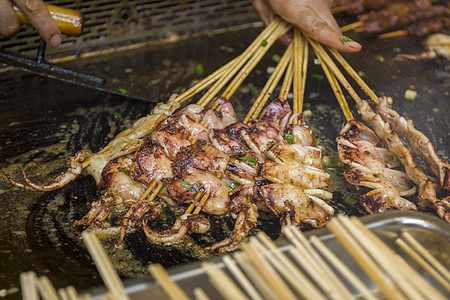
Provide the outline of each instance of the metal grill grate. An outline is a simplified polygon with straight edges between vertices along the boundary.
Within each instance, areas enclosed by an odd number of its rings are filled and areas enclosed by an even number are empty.
[[[192,0],[178,1],[130,0],[120,1],[114,0],[60,1],[47,1],[47,3],[79,10],[85,14],[85,24],[82,36],[78,38],[74,37],[64,36],[62,45],[55,49],[48,49],[47,55],[66,53],[79,52],[85,49],[95,49],[113,45],[132,43],[147,40],[154,40],[167,39],[171,35],[180,36],[188,36],[194,33],[205,32],[254,22],[259,20],[252,8],[251,1],[247,0],[232,0],[224,1],[210,0],[196,1]],[[19,53],[26,55],[34,55],[39,43],[40,37],[32,27],[23,25],[19,34],[10,39],[0,37],[0,48],[4,51]]]

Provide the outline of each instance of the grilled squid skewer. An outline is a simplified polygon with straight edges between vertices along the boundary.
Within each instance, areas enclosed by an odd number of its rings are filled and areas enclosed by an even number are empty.
[[[412,155],[408,148],[404,146],[402,141],[399,136],[389,123],[384,120],[380,114],[375,114],[366,101],[363,101],[357,104],[364,121],[371,124],[378,136],[380,136],[386,144],[391,152],[401,161],[409,178],[418,186],[418,201],[419,205],[424,206],[432,205],[439,216],[450,223],[450,196],[439,200],[436,190],[439,189],[439,181],[426,175],[415,163]],[[421,148],[417,148],[426,158],[429,153],[429,148],[430,144],[427,138],[428,142],[424,143],[428,147]],[[382,111],[387,108],[387,98],[380,98],[380,106]],[[439,159],[439,161],[444,167],[445,175],[440,177],[446,178],[448,175],[448,164]],[[442,182],[444,189],[447,189],[446,180]],[[414,143],[415,140],[412,136],[410,140]],[[392,110],[390,115],[395,115]],[[421,133],[419,137],[425,137]],[[413,150],[417,145],[412,146]],[[401,127],[398,132],[402,132]],[[409,127],[410,130],[415,127]],[[436,163],[433,159],[431,162]],[[435,153],[433,148],[432,153]],[[433,170],[433,163],[431,167]]]
[[[102,150],[94,154],[90,154],[86,151],[82,150],[69,159],[69,167],[67,171],[59,175],[50,182],[42,184],[35,183],[30,180],[24,170],[22,171],[25,183],[21,183],[13,179],[8,174],[3,173],[8,180],[15,185],[23,189],[38,191],[50,191],[62,188],[82,174],[92,176],[98,184],[100,181],[102,172],[107,163],[118,157],[132,153],[142,146],[142,138],[153,131],[157,125],[181,106],[176,102],[171,104],[165,104],[155,107],[153,114],[141,118],[134,123],[132,127],[125,130],[120,133]]]

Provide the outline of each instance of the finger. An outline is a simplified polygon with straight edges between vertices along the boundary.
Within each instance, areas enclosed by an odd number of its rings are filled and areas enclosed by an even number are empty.
[[[343,52],[357,52],[361,50],[361,45],[344,37],[340,31],[338,26],[333,16],[329,12],[329,16],[325,11],[320,10],[319,12],[314,8],[308,5],[295,5],[297,2],[291,2],[292,5],[288,5],[281,7],[278,13],[288,21],[296,26],[309,36],[321,43],[332,47]]]
[[[346,52],[357,52],[361,50],[361,45],[345,36],[339,31],[337,31],[329,26],[327,22],[322,19],[318,18],[312,18],[309,23],[303,24],[305,23],[296,24],[303,32],[317,41],[323,44],[334,48],[339,51]],[[309,18],[305,18],[306,20]]]
[[[10,37],[14,35],[19,31],[20,27],[20,25],[14,12],[12,8],[11,3],[7,0],[0,0],[0,10],[1,14],[0,21],[0,34],[6,37]]]
[[[50,14],[43,1],[39,0],[13,0],[17,6],[27,18],[30,23],[39,33],[46,42],[50,45],[54,47],[58,46],[61,42],[61,33],[56,22],[52,18]]]
[[[264,0],[253,0],[252,3],[255,10],[258,14],[260,18],[266,26],[267,25],[275,18],[275,15],[272,9],[268,3]]]
[[[275,17],[276,16],[270,5],[264,0],[253,0],[253,6],[258,15],[265,25],[268,25]],[[292,32],[289,31],[289,32],[285,34],[278,40],[285,45],[289,45],[291,42],[293,38]]]

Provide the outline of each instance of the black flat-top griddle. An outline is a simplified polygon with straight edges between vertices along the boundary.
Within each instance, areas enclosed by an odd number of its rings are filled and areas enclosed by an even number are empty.
[[[95,152],[105,146],[114,135],[131,125],[134,120],[149,113],[153,105],[147,102],[136,101],[17,71],[0,74],[0,105],[0,169],[20,179],[16,165],[22,166],[34,181],[46,181],[66,169],[66,158],[83,148]],[[41,275],[47,275],[58,288],[72,285],[81,290],[99,286],[101,280],[72,222],[82,217],[89,209],[89,205],[98,195],[93,178],[80,178],[58,191],[44,193],[23,191],[11,186],[5,179],[0,178],[0,288],[11,292],[11,297],[19,297],[13,290],[19,288],[19,274],[26,271],[34,271]],[[435,145],[440,155],[448,161],[450,154],[449,140],[450,122],[448,117],[450,84],[449,65],[443,60],[389,63],[397,53],[418,53],[424,49],[419,40],[406,37],[380,41],[370,36],[351,36],[365,46],[362,53],[344,55],[356,71],[364,73],[364,79],[377,95],[393,97],[393,107],[406,117],[414,120],[416,127],[424,132]],[[166,101],[171,93],[184,91],[193,81],[202,78],[241,53],[262,29],[254,28],[212,35],[205,35],[197,38],[65,63],[64,67],[87,71],[91,74],[126,82],[128,90],[138,81],[148,84],[148,93],[160,101]],[[202,247],[224,238],[233,225],[233,220],[213,219],[213,230],[207,235],[192,235],[180,245],[166,246],[149,244],[141,229],[127,236],[124,249],[112,253],[111,258],[123,278],[139,278],[148,276],[145,268],[148,264],[158,262],[169,268],[210,257],[211,253],[203,251]],[[311,53],[304,109],[312,110],[312,116],[305,119],[325,147],[325,153],[337,162],[335,139],[344,120],[327,81],[318,79],[311,74],[323,74],[320,66],[312,64],[314,57]],[[268,78],[267,67],[274,66],[271,56],[275,54],[281,55],[286,47],[277,43],[232,99],[241,120]],[[341,174],[343,169],[339,166],[331,172],[330,190],[334,192],[332,203],[337,211],[359,216],[366,214],[359,204],[353,205],[343,201],[348,195],[356,199],[361,192],[346,183]],[[279,222],[271,216],[262,214],[258,226],[275,239],[279,233]],[[415,100],[405,100],[404,94],[407,89],[413,89],[419,93]],[[173,223],[174,217],[169,211],[166,218],[157,221],[160,227]],[[114,239],[106,235],[101,238],[107,248],[114,243]],[[200,63],[204,69],[203,73],[198,73]],[[380,55],[386,61],[380,62]]]

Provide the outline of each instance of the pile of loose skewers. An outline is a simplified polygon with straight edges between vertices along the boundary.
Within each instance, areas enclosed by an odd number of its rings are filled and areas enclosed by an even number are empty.
[[[141,227],[152,243],[171,244],[179,242],[188,232],[207,233],[211,226],[208,215],[231,217],[236,223],[229,237],[206,248],[221,253],[237,249],[257,224],[260,211],[266,211],[278,217],[283,228],[291,224],[302,230],[305,226],[322,227],[333,217],[334,209],[329,203],[333,195],[327,190],[330,175],[323,169],[321,150],[316,146],[314,134],[302,118],[303,101],[307,72],[309,44],[313,48],[329,81],[347,120],[337,140],[339,158],[351,168],[345,171],[346,180],[353,185],[373,189],[361,197],[362,204],[369,214],[393,209],[412,210],[431,206],[441,218],[450,221],[450,197],[446,196],[450,190],[450,166],[439,158],[427,137],[414,128],[412,121],[406,120],[390,109],[386,99],[377,97],[336,50],[328,50],[370,97],[369,101],[361,100],[324,47],[294,29],[294,38],[242,123],[238,122],[229,99],[277,39],[293,27],[281,19],[275,19],[242,54],[180,95],[174,95],[168,102],[157,105],[151,114],[136,121],[132,127],[120,133],[100,152],[91,154],[83,150],[69,159],[69,169],[48,184],[35,184],[23,171],[24,183],[5,175],[11,183],[28,190],[45,191],[59,189],[82,175],[90,175],[96,180],[100,190],[100,199],[93,202],[90,211],[73,224],[85,231],[104,231],[118,236],[115,246],[121,247],[126,233]],[[163,204],[183,211],[169,228],[159,231],[152,229],[152,222],[161,216]],[[415,165],[411,151],[403,145],[401,137],[407,138],[414,153],[422,157],[429,165],[432,175],[427,175]],[[339,81],[355,101],[362,118],[372,129],[354,119],[345,98]],[[205,90],[197,103],[188,105],[180,110],[181,104]],[[284,75],[278,98],[266,105],[268,100]],[[293,108],[288,104],[287,96],[293,85]],[[372,111],[370,104],[378,104],[379,115]]]
[[[142,298],[184,300],[192,299],[205,300],[212,299],[241,300],[252,299],[256,300],[269,299],[365,299],[369,300],[380,299],[447,299],[450,292],[450,273],[445,263],[440,259],[446,255],[435,256],[407,230],[391,236],[394,244],[390,246],[358,218],[339,215],[328,223],[327,227],[336,241],[332,250],[329,241],[314,235],[305,235],[293,225],[282,228],[289,244],[277,245],[262,231],[242,245],[242,251],[225,255],[219,260],[202,262],[201,266],[170,275],[160,264],[150,264],[147,269],[155,281],[138,287],[132,283],[128,286],[122,282],[95,234],[91,232],[84,232],[82,237],[107,289],[99,290],[93,294],[87,291],[79,292],[73,285],[55,288],[47,276],[38,277],[34,272],[22,273],[20,279],[23,300],[46,299],[52,300],[105,299],[124,300]],[[364,275],[370,279],[365,281]],[[183,280],[189,283],[183,285]]]

